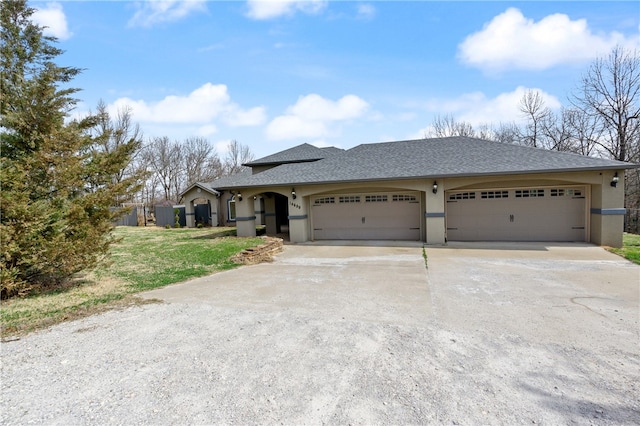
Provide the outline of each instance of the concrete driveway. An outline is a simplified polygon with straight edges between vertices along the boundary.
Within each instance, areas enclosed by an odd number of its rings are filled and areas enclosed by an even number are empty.
[[[90,423],[389,424],[465,424],[560,423],[637,424],[640,420],[640,344],[638,332],[640,268],[599,248],[587,245],[497,244],[468,244],[426,249],[429,269],[425,268],[422,245],[401,243],[398,247],[354,244],[291,245],[271,263],[241,268],[147,293],[143,296],[164,301],[63,324],[2,346],[2,424],[29,423]]]
[[[155,298],[172,303],[204,303],[227,308],[307,315],[317,318],[332,320],[374,321],[395,324],[424,324],[431,316],[431,304],[421,243],[385,243],[380,244],[363,242],[330,242],[321,244],[286,245],[284,252],[277,256],[275,262],[248,266],[239,269],[145,293],[143,298]]]

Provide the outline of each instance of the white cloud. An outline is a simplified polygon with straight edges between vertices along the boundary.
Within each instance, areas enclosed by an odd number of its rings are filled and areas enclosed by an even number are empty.
[[[539,92],[547,107],[555,111],[561,107],[561,102],[554,96],[536,88],[527,88],[519,85],[514,91],[502,93],[492,98],[488,98],[485,94],[478,92],[468,93],[452,99],[433,99],[426,103],[426,111],[440,116],[451,115],[457,121],[467,122],[476,127],[483,124],[494,125],[501,123],[522,122],[525,118],[519,108],[521,100],[527,91],[534,91]],[[411,138],[422,138],[431,128],[431,124],[410,135]]]
[[[326,99],[316,94],[311,94],[299,98],[296,103],[288,108],[285,115],[279,116],[272,120],[267,127],[266,132],[268,138],[272,140],[279,140],[301,138],[316,138],[327,136],[331,131],[332,124],[362,117],[369,110],[369,104],[358,96],[352,95],[347,95],[336,101]]]
[[[542,70],[561,64],[587,61],[607,53],[617,44],[633,47],[640,46],[639,37],[627,38],[622,34],[617,32],[593,34],[585,19],[572,20],[566,14],[553,14],[545,17],[537,22],[527,18],[517,8],[509,8],[486,24],[482,30],[468,36],[459,46],[459,59],[472,66],[489,71],[499,71],[507,69],[523,69]]]
[[[327,0],[248,0],[247,3],[248,8],[247,17],[258,20],[264,20],[273,19],[282,16],[290,16],[298,12],[309,14],[315,14],[320,13],[327,5]]]
[[[196,124],[203,126],[199,128],[201,133],[213,133],[218,129],[213,122],[216,118],[232,127],[255,126],[265,123],[266,117],[264,107],[255,107],[245,110],[231,101],[227,86],[223,84],[215,85],[211,83],[206,83],[185,96],[170,95],[159,101],[134,100],[127,97],[119,98],[110,105],[110,111],[116,112],[120,108],[129,107],[135,121],[151,123]]]
[[[428,135],[433,131],[433,127],[434,126],[430,125],[429,126],[419,129],[416,132],[408,134],[405,139],[411,140],[418,139],[422,139],[429,136]]]
[[[217,127],[213,124],[208,124],[198,128],[196,132],[198,137],[199,136],[204,137],[208,137],[214,134],[218,131]]]
[[[374,18],[376,13],[376,9],[373,5],[364,3],[361,3],[357,5],[357,16],[356,14],[357,19],[366,20],[370,20]]]
[[[497,124],[500,122],[508,122],[512,121],[519,122],[524,120],[523,114],[520,110],[520,102],[527,91],[534,91],[539,93],[544,101],[546,107],[552,110],[556,110],[560,108],[562,104],[556,97],[537,88],[527,88],[519,85],[514,91],[510,92],[502,93],[493,98],[487,98],[483,94],[477,93],[468,100],[471,102],[463,104],[458,116],[460,120],[468,122],[475,126],[482,124]]]
[[[36,9],[32,16],[34,22],[39,25],[45,27],[43,33],[48,36],[52,36],[62,40],[69,39],[72,35],[68,28],[66,17],[64,13],[62,5],[56,2],[51,3],[47,3],[46,7]]]
[[[247,110],[243,110],[233,105],[223,117],[223,119],[229,126],[236,127],[244,127],[262,125],[266,120],[266,112],[264,107],[254,107]]]
[[[202,11],[206,9],[205,0],[147,0],[149,1],[136,2],[136,6],[137,10],[134,15],[129,21],[129,26],[151,27],[156,24],[175,21],[183,18],[192,13]]]

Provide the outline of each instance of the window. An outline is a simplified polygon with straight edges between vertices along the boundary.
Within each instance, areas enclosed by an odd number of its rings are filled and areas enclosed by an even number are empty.
[[[561,197],[565,196],[572,197],[582,197],[583,195],[581,190],[577,189],[551,189],[549,194],[553,197]]]
[[[491,199],[508,198],[508,191],[484,191],[482,192],[481,193],[481,198],[484,199]]]
[[[392,196],[392,201],[397,202],[407,201],[410,202],[415,202],[417,201],[416,196],[412,195],[398,194],[396,194]]]
[[[339,203],[359,203],[360,201],[360,196],[340,196],[339,199]]]
[[[388,199],[387,195],[368,195],[366,196],[365,197],[365,202],[369,203],[372,202],[386,202],[389,200]]]
[[[524,189],[522,190],[516,190],[515,193],[515,197],[518,198],[529,198],[540,197],[544,197],[544,189]]]
[[[475,199],[475,192],[463,192],[461,193],[450,194],[449,196],[449,200],[458,200]]]
[[[325,197],[321,198],[318,198],[314,200],[314,204],[335,204],[335,197]]]
[[[229,198],[228,203],[228,221],[235,221],[236,219],[236,204],[235,200]]]

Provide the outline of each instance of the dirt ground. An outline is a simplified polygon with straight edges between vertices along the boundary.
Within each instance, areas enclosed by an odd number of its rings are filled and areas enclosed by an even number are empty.
[[[640,267],[590,245],[497,244],[468,244],[426,248],[427,266],[421,244],[325,244],[288,245],[273,263],[248,266],[146,293],[145,297],[160,301],[59,325],[2,345],[2,376],[0,420],[1,424],[169,424],[433,424],[536,424],[640,424],[640,367],[639,308]]]

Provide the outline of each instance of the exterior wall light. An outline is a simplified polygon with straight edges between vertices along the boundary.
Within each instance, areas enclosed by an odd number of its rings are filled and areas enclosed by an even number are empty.
[[[618,174],[616,171],[612,179],[611,184],[612,187],[616,187],[619,180]]]
[[[438,189],[438,186],[437,181],[434,181],[433,186],[433,193],[436,194]]]
[[[297,197],[295,190],[295,188],[292,188],[291,194],[293,199],[296,199]]]
[[[239,191],[237,194],[237,197],[238,201],[242,201],[242,195]]]

